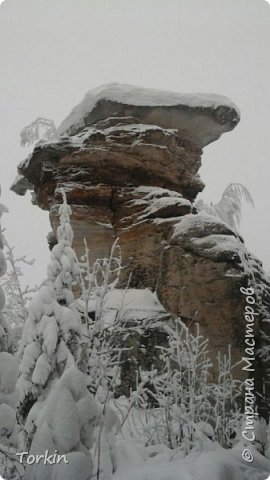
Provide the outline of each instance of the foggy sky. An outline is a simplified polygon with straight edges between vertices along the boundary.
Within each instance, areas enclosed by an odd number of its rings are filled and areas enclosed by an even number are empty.
[[[35,268],[26,270],[27,282],[40,282],[45,278],[49,254],[45,237],[49,230],[48,213],[30,205],[30,196],[20,198],[8,190],[16,174],[16,166],[29,153],[19,146],[19,131],[38,116],[53,118],[57,126],[88,90],[102,84],[114,81],[187,93],[200,92],[216,93],[230,97],[241,109],[241,122],[234,131],[224,135],[220,140],[205,148],[200,174],[206,185],[202,197],[208,201],[217,202],[228,182],[242,182],[254,196],[255,209],[245,208],[241,229],[248,247],[263,261],[266,268],[270,270],[270,204],[269,185],[270,137],[269,130],[270,92],[270,6],[263,0],[26,0],[6,0],[0,7],[0,55],[1,63],[0,86],[0,165],[2,192],[1,201],[7,205],[10,211],[2,220],[6,236],[11,244],[15,245],[18,255],[26,254],[37,259]]]

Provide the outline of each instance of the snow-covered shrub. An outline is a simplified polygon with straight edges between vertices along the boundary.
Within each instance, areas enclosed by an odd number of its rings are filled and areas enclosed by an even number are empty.
[[[121,251],[117,237],[113,244],[108,258],[96,259],[92,266],[90,263],[89,256],[89,251],[86,240],[84,238],[85,248],[85,252],[81,259],[79,266],[80,269],[79,276],[81,295],[80,299],[83,306],[83,314],[85,321],[84,323],[89,326],[89,312],[92,312],[92,318],[90,322],[91,325],[95,324],[95,332],[98,330],[102,330],[103,326],[104,301],[106,301],[106,297],[109,292],[117,287],[119,282],[121,271],[123,269]]]
[[[111,249],[110,253],[109,258],[97,259],[93,266],[93,276],[97,300],[96,309],[96,319],[95,319],[98,329],[102,328],[102,317],[104,305],[104,301],[109,291],[115,289],[118,284],[122,268],[122,260],[120,247],[117,239],[116,239]]]
[[[22,337],[20,354],[21,358],[20,367],[20,377],[18,382],[18,386],[20,393],[20,412],[25,419],[32,404],[41,395],[47,395],[50,388],[50,384],[55,378],[59,378],[65,369],[76,363],[76,350],[80,335],[81,327],[80,317],[75,308],[62,306],[58,303],[52,286],[42,286],[39,290],[30,304],[28,317],[25,324]]]
[[[6,300],[5,292],[2,286],[0,284],[0,351],[6,351],[10,349],[12,341],[11,340],[11,334],[4,311]],[[6,274],[7,268],[7,263],[3,252],[4,244],[4,237],[2,232],[1,221],[2,214],[8,212],[7,207],[0,202],[0,277],[2,277]],[[1,188],[0,190],[0,196],[1,194]]]
[[[16,465],[10,453],[10,449],[15,450],[18,444],[17,431],[16,409],[18,402],[18,393],[16,389],[16,384],[18,377],[18,365],[14,356],[7,352],[0,352],[0,473],[6,480],[18,478],[17,473]]]
[[[16,390],[16,384],[18,377],[18,363],[14,356],[13,356],[7,352],[0,352],[0,443],[3,445],[11,445],[15,446],[17,441],[16,434],[17,423],[16,420],[16,408],[18,400],[18,394]]]
[[[12,350],[12,337],[11,333],[4,310],[6,301],[4,289],[0,285],[0,475],[8,479],[18,478],[16,475],[17,470],[9,455],[8,449],[17,446],[17,428],[16,409],[18,402],[18,394],[16,388],[16,384],[18,377],[18,365],[15,357],[10,354],[7,350]],[[7,266],[6,260],[3,253],[4,243],[4,238],[0,222],[0,277],[6,274]],[[0,204],[0,220],[3,213],[8,211],[4,204]]]
[[[102,409],[87,388],[87,376],[74,367],[67,369],[60,379],[56,382],[55,387],[51,392],[44,404],[42,412],[35,412],[37,428],[31,447],[30,455],[44,454],[46,450],[50,455],[55,453],[66,456],[67,464],[63,461],[54,465],[45,465],[41,463],[27,466],[24,480],[71,480],[75,479],[88,480],[92,479],[92,461],[90,451],[94,442],[94,429],[101,421]]]
[[[114,342],[115,338],[115,332],[112,333],[105,330],[96,334],[93,340],[91,350],[89,354],[87,366],[87,371],[89,378],[89,387],[93,393],[97,394],[100,401],[104,401],[111,396],[114,396],[115,390],[119,382],[120,369],[121,355],[122,351],[117,348]]]
[[[11,247],[3,234],[0,225],[0,277],[2,277],[0,281],[0,351],[5,350],[14,353],[17,349],[19,339],[21,336],[23,326],[27,317],[27,304],[31,298],[33,293],[36,289],[30,289],[27,285],[24,289],[21,284],[22,271],[21,266],[26,264],[31,266],[34,260],[28,260],[26,256],[16,258],[14,255],[14,247]],[[2,204],[0,204],[0,219],[4,212],[9,210]]]
[[[240,382],[235,381],[232,376],[232,366],[229,352],[228,358],[224,355],[224,364],[220,361],[219,365],[220,371],[217,383],[212,383],[211,379],[213,366],[209,360],[208,351],[208,340],[201,336],[198,327],[194,336],[179,318],[174,318],[172,324],[164,325],[168,340],[167,346],[156,347],[160,350],[160,359],[163,366],[159,369],[154,367],[149,371],[140,371],[137,389],[131,394],[131,405],[143,408],[144,413],[141,417],[139,429],[147,444],[164,443],[173,449],[179,447],[187,454],[195,445],[200,446],[202,438],[206,439],[219,440],[227,448],[231,443],[231,437],[238,429],[242,418],[237,401],[240,394]],[[149,396],[155,401],[156,408],[149,408]]]
[[[211,405],[212,409],[211,414],[211,422],[215,428],[216,438],[221,446],[226,448],[232,446],[233,442],[233,438],[238,432],[242,422],[241,404],[242,390],[242,382],[234,378],[233,373],[234,367],[231,356],[231,346],[228,344],[228,353],[223,355],[219,352],[217,357],[218,363],[218,378],[216,383],[210,384]]]
[[[85,239],[85,252],[79,263],[80,272],[79,276],[80,290],[81,294],[77,304],[81,312],[83,327],[83,333],[81,345],[80,359],[78,364],[81,370],[88,373],[91,377],[92,381],[92,389],[96,392],[101,383],[107,386],[114,374],[115,368],[119,363],[119,351],[112,342],[113,338],[116,334],[117,326],[121,314],[120,310],[114,314],[113,329],[111,321],[109,327],[107,324],[108,309],[106,304],[109,292],[113,291],[118,284],[122,267],[122,261],[120,249],[117,238],[111,248],[109,258],[98,259],[91,265],[89,259],[89,250]]]
[[[34,261],[32,260],[28,260],[26,256],[19,257],[15,257],[14,252],[14,248],[9,245],[5,237],[3,237],[7,264],[7,270],[0,283],[6,295],[6,303],[3,312],[9,327],[12,343],[9,347],[9,350],[17,351],[18,343],[21,337],[24,324],[28,314],[27,306],[32,298],[34,293],[37,289],[37,287],[31,288],[29,286],[23,287],[21,281],[23,275],[22,266],[27,265],[33,265]]]

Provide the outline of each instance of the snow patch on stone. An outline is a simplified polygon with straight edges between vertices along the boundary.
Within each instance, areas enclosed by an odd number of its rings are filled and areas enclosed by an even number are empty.
[[[184,216],[174,227],[174,232],[171,239],[173,243],[177,243],[177,238],[183,236],[189,235],[194,230],[196,230],[196,237],[202,237],[207,235],[207,230],[213,228],[213,233],[218,228],[220,229],[220,233],[224,233],[224,235],[227,230],[227,234],[235,236],[235,232],[229,228],[226,224],[217,218],[208,214],[201,213],[199,214],[189,214]]]
[[[73,109],[66,119],[62,123],[58,129],[60,135],[67,131],[71,126],[83,124],[83,120],[88,113],[92,112],[96,105],[101,100],[106,100],[123,104],[137,106],[159,107],[164,106],[184,106],[192,108],[217,108],[220,106],[224,106],[235,109],[240,117],[240,112],[232,101],[226,97],[213,94],[200,93],[188,94],[184,94],[149,88],[138,87],[126,84],[110,83],[94,88],[87,92],[83,100],[76,106]]]

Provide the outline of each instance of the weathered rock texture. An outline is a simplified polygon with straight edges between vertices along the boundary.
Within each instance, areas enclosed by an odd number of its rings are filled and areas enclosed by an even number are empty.
[[[87,240],[93,260],[108,255],[114,239],[119,237],[125,267],[122,278],[123,284],[132,272],[131,286],[138,288],[149,287],[158,292],[159,299],[169,311],[180,315],[191,327],[198,321],[202,331],[210,340],[211,356],[215,358],[218,350],[227,351],[228,343],[232,345],[233,361],[239,361],[244,354],[245,315],[245,298],[239,289],[251,284],[255,287],[260,314],[254,330],[260,346],[259,329],[268,314],[270,285],[265,278],[260,263],[247,252],[240,236],[217,218],[196,212],[192,203],[204,186],[197,172],[201,165],[202,148],[233,128],[239,121],[239,111],[226,99],[217,97],[166,95],[162,92],[148,91],[118,85],[90,92],[79,106],[75,108],[59,129],[60,137],[51,143],[40,143],[29,158],[19,166],[20,179],[12,188],[21,195],[27,185],[34,189],[38,206],[50,211],[51,222],[54,229],[58,223],[57,206],[61,201],[61,188],[65,189],[73,211],[73,228],[75,232],[75,247],[78,253],[83,252],[83,238]],[[266,374],[265,368],[258,364],[262,382]],[[239,377],[243,376],[241,365],[237,370]]]

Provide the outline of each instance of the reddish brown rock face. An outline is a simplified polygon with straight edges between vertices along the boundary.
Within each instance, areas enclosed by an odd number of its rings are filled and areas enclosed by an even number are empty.
[[[62,201],[60,188],[64,188],[73,211],[72,224],[75,234],[75,248],[78,254],[84,254],[84,237],[89,247],[92,261],[108,255],[115,238],[119,237],[124,268],[121,281],[125,284],[131,273],[131,286],[138,288],[148,287],[158,292],[159,299],[170,312],[180,315],[191,327],[197,322],[210,341],[211,356],[214,362],[218,350],[227,353],[228,343],[232,345],[233,361],[239,361],[244,353],[244,314],[245,300],[239,289],[250,284],[252,277],[263,286],[263,295],[259,294],[258,301],[266,306],[257,323],[261,323],[269,305],[269,286],[265,280],[261,267],[247,252],[241,239],[227,226],[216,218],[196,213],[192,203],[204,186],[197,174],[201,164],[202,147],[236,125],[239,119],[237,112],[231,107],[202,108],[189,106],[159,107],[139,107],[100,99],[90,113],[86,113],[79,126],[73,127],[66,120],[66,129],[70,135],[64,135],[54,142],[37,146],[29,160],[20,166],[19,171],[34,187],[37,204],[50,211],[51,222],[54,229],[58,223],[57,206]],[[265,376],[265,369],[260,369],[260,377]],[[21,194],[22,181],[16,191]],[[239,366],[238,375],[243,376]]]

